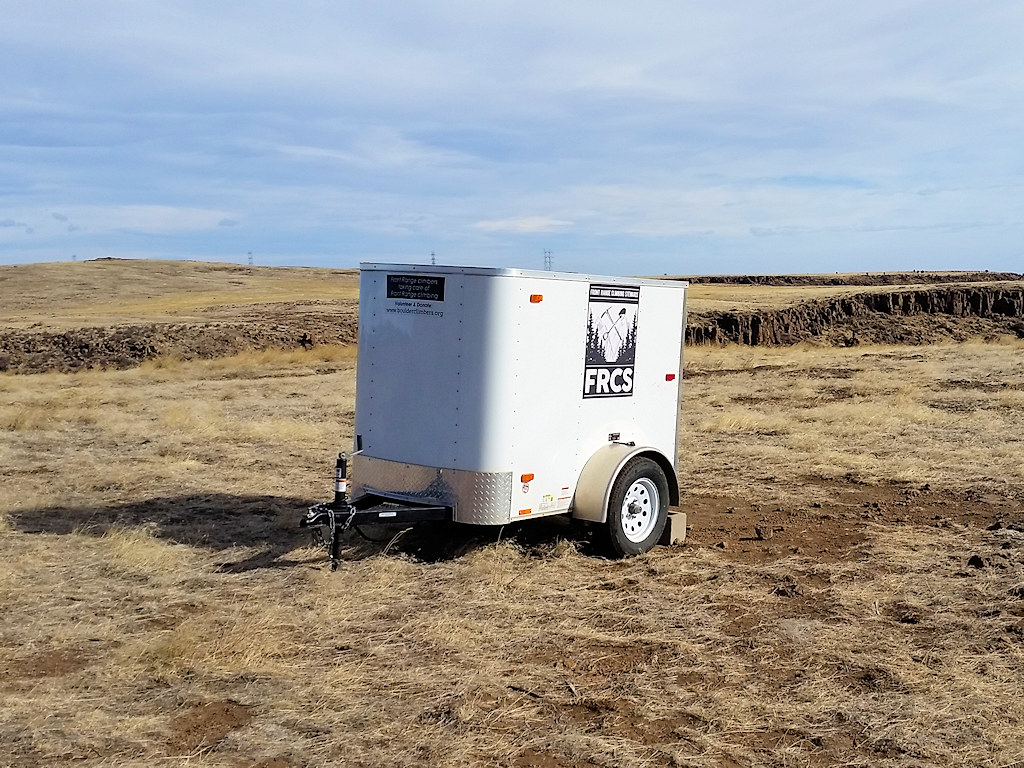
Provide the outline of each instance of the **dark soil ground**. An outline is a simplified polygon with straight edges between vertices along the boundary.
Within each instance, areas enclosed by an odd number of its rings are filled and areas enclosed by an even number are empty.
[[[1024,505],[1020,500],[989,493],[934,491],[928,487],[868,486],[850,483],[829,485],[833,500],[826,504],[788,507],[742,503],[727,498],[694,496],[684,500],[688,515],[688,537],[690,545],[717,548],[736,561],[752,563],[768,561],[791,555],[803,555],[825,562],[850,558],[864,539],[863,531],[866,524],[902,525],[906,524],[947,528],[953,525],[987,528],[992,526],[1024,530]]]

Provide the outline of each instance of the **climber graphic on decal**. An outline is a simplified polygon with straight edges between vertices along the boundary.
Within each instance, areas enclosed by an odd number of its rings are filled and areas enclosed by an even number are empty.
[[[627,397],[632,395],[637,333],[637,325],[640,288],[633,286],[591,284],[589,290],[583,398],[614,397]]]

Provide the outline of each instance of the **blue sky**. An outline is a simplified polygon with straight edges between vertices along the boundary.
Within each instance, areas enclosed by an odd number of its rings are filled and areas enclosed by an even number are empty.
[[[361,261],[428,261],[433,250],[439,262],[540,268],[550,248],[556,269],[620,274],[790,272],[979,268],[1024,270],[1024,4],[1006,1],[766,2],[451,0],[398,2],[151,2],[3,0],[0,17],[0,263],[101,257],[186,258],[285,265],[352,266]]]

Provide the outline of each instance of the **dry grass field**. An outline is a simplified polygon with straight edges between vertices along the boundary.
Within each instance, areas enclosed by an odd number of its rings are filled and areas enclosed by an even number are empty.
[[[110,325],[233,319],[251,309],[271,305],[341,303],[355,303],[358,293],[358,272],[354,270],[266,267],[251,267],[216,263],[110,259],[71,263],[46,263],[0,267],[0,292],[4,298],[0,308],[0,324],[5,327],[59,329]]]
[[[344,565],[334,574],[295,523],[308,503],[329,497],[332,449],[352,442],[355,348],[254,352],[212,360],[159,359],[132,369],[0,376],[0,766],[219,766],[273,768],[328,766],[832,766],[1024,766],[1024,341],[1010,340],[910,347],[695,348],[688,351],[679,441],[683,505],[692,526],[687,544],[626,561],[604,560],[587,531],[553,519],[498,532],[421,526],[389,544],[347,540]]]
[[[358,272],[354,270],[311,268],[252,267],[202,262],[111,260],[0,266],[0,290],[5,298],[0,308],[0,325],[8,327],[57,329],[119,324],[221,320],[249,313],[254,308],[295,304],[353,304],[358,296]],[[892,289],[893,285],[865,286],[807,285],[781,286],[709,283],[697,283],[690,286],[688,305],[692,312],[751,310],[785,307],[801,301]],[[970,286],[979,284],[951,278],[942,285]],[[927,284],[907,283],[900,288],[924,288]]]

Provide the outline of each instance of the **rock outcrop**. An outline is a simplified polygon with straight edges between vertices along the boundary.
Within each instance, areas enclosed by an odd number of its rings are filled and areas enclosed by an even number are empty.
[[[354,315],[315,322],[289,321],[224,324],[154,324],[70,329],[66,331],[7,330],[0,332],[0,371],[31,373],[47,371],[73,371],[91,368],[131,368],[146,360],[167,355],[185,359],[221,357],[247,350],[308,348],[320,344],[346,344],[356,342],[357,326]]]
[[[795,343],[808,338],[822,336],[837,329],[847,328],[855,333],[858,319],[878,320],[928,315],[943,315],[952,318],[980,318],[1004,321],[1008,331],[1024,336],[1024,324],[1011,321],[1024,319],[1024,287],[981,286],[975,287],[927,288],[887,292],[867,292],[825,300],[809,300],[790,307],[761,311],[692,313],[688,320],[686,332],[686,343],[701,344],[730,342],[751,345],[782,345]]]
[[[803,275],[709,275],[682,277],[678,279],[696,283],[777,286],[868,286],[936,284],[951,283],[988,283],[1000,281],[1024,281],[1024,273],[976,271],[971,272],[902,272],[824,275],[817,274]]]

